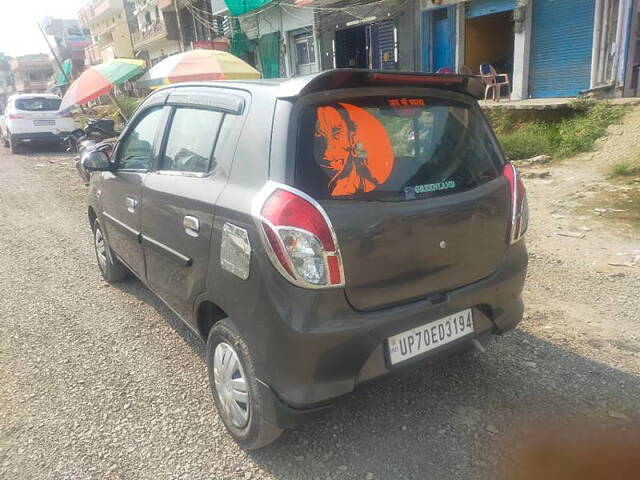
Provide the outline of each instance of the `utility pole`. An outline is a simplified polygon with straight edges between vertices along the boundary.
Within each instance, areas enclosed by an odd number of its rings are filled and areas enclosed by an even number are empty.
[[[183,34],[181,21],[179,8],[178,7],[178,0],[173,0],[174,10],[175,8],[176,13],[176,17],[179,36],[179,41],[180,51],[183,52],[185,51],[184,44],[184,38]]]
[[[64,70],[63,66],[54,50],[51,45],[48,38],[39,22],[37,22],[38,27],[46,42],[59,68],[67,82],[67,85],[71,86],[72,80]]]

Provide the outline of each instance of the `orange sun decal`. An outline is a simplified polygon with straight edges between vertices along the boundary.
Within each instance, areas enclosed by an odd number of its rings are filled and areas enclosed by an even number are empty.
[[[323,141],[322,158],[315,159],[330,177],[329,186],[330,193],[334,197],[373,191],[387,180],[393,168],[394,158],[392,146],[386,131],[381,122],[364,109],[350,104],[340,103],[335,105],[318,107],[315,138]]]

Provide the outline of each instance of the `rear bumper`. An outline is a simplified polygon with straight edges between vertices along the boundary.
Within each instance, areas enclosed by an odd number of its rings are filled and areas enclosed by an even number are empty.
[[[30,133],[24,133],[12,134],[13,139],[24,143],[60,143],[67,136],[69,132],[62,132],[57,134],[50,132],[32,132]]]
[[[471,347],[474,338],[484,343],[493,335],[499,335],[515,327],[522,319],[524,308],[521,295],[524,285],[528,260],[526,248],[523,241],[509,247],[502,266],[490,277],[437,298],[372,312],[357,312],[349,305],[342,290],[309,291],[281,283],[276,276],[267,279],[261,297],[268,300],[248,314],[250,325],[242,331],[250,346],[258,377],[271,406],[267,410],[268,421],[285,428],[305,421],[319,413],[337,397],[350,393],[359,385],[396,374]],[[387,357],[386,338],[462,311],[473,308],[475,329],[473,334],[391,367]]]

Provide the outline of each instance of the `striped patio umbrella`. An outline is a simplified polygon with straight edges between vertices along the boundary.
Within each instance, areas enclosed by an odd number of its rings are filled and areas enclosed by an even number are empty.
[[[236,79],[259,79],[262,75],[247,63],[227,52],[216,50],[207,50],[197,49],[190,51],[172,55],[151,68],[137,83],[146,88],[157,88],[164,85],[193,81]]]
[[[81,105],[110,92],[115,85],[121,84],[141,74],[147,65],[143,60],[119,58],[109,62],[90,67],[86,70],[72,83],[61,102],[60,111],[64,113],[69,111],[76,106]]]

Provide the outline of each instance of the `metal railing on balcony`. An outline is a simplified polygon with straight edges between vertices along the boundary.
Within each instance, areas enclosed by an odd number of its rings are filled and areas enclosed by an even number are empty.
[[[140,30],[132,34],[133,45],[135,50],[137,50],[154,42],[161,39],[167,39],[172,40],[176,38],[174,34],[164,21],[157,21],[147,25]]]
[[[79,22],[82,27],[87,27],[98,20],[102,16],[106,13],[112,10],[113,4],[113,0],[93,0],[84,7],[78,12],[78,16]]]
[[[88,65],[94,65],[102,63],[102,59],[100,47],[96,44],[93,44],[85,48],[85,63]]]
[[[102,62],[105,63],[109,62],[113,60],[119,56],[117,55],[116,54],[115,47],[113,43],[109,43],[109,44],[103,46],[101,49],[100,53]]]

